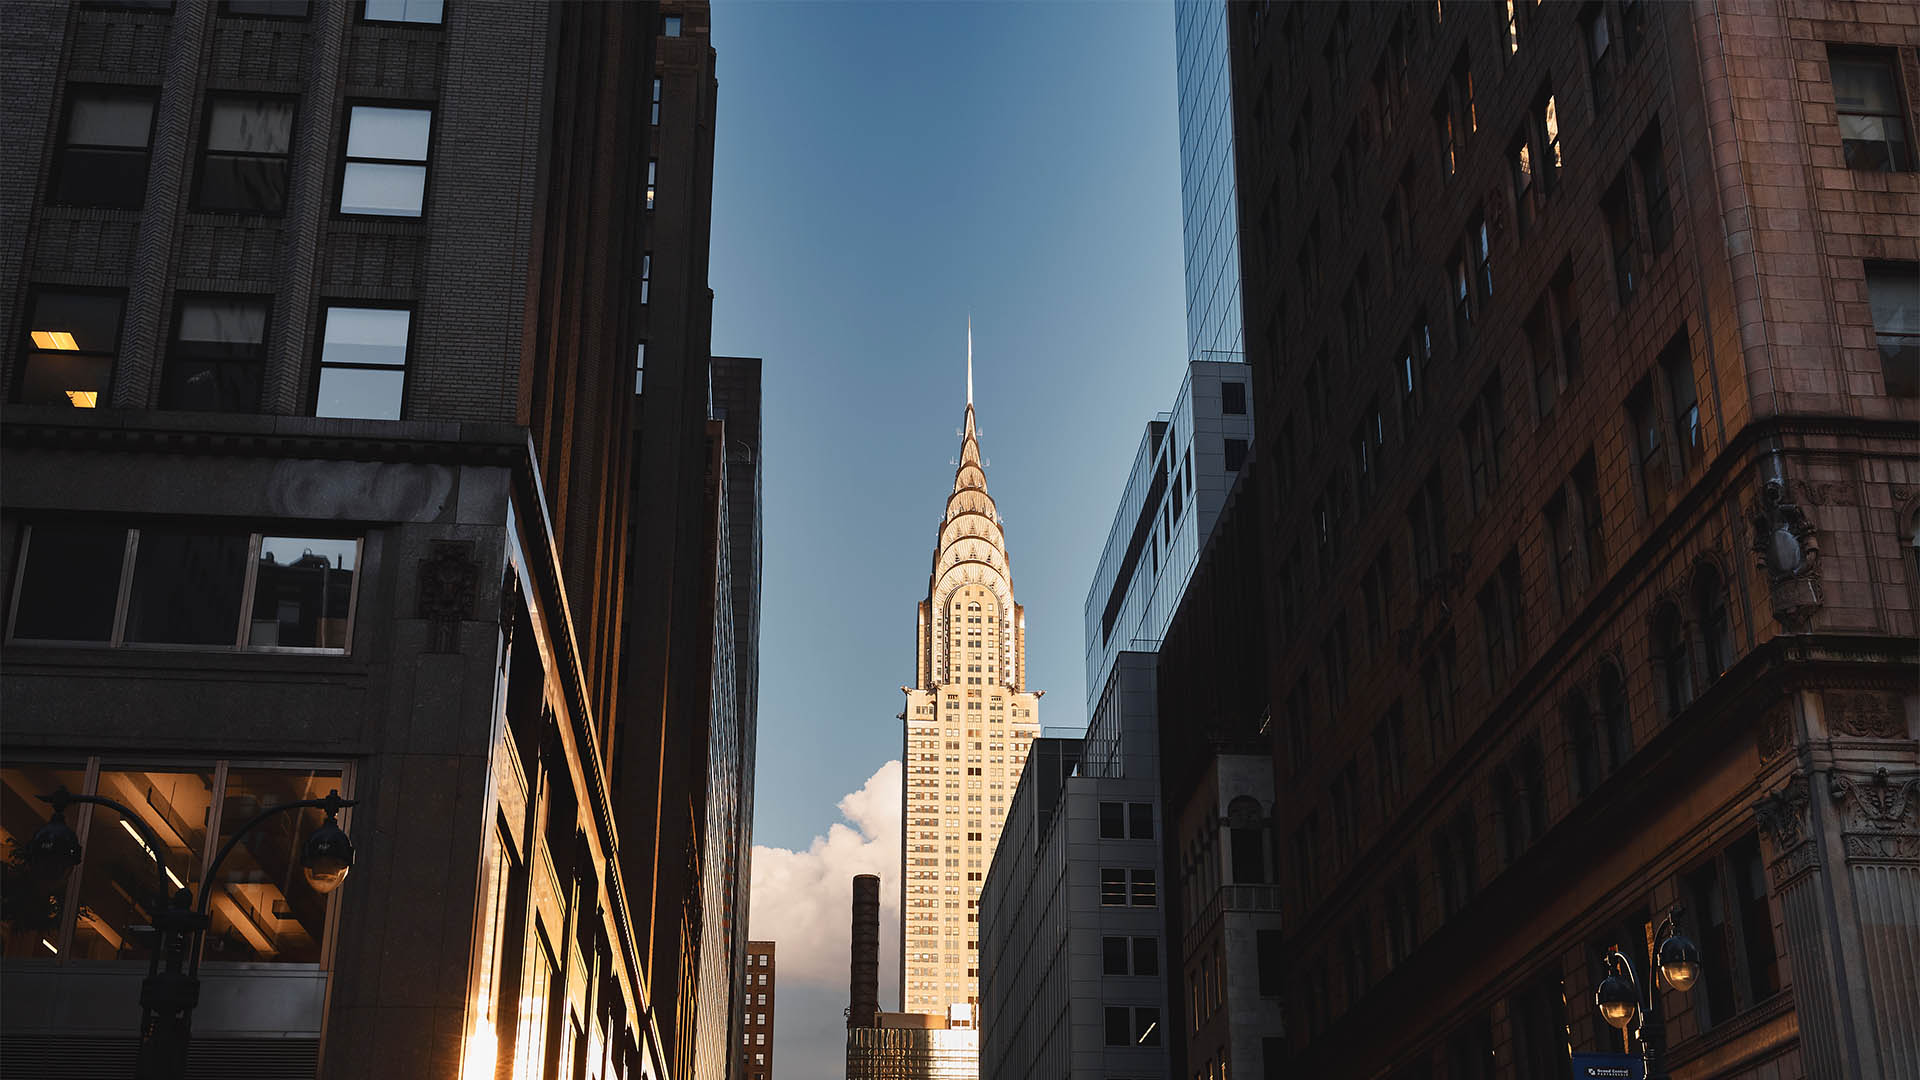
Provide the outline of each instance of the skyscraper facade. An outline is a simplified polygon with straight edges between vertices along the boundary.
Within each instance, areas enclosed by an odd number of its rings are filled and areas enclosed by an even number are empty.
[[[1230,13],[1247,237],[1247,320],[1260,440],[1276,837],[1283,853],[1287,1076],[1567,1076],[1569,1051],[1620,1051],[1624,1035],[1594,1008],[1596,988],[1625,955],[1650,1006],[1626,1034],[1636,1052],[1658,1046],[1673,1076],[1916,1077],[1913,883],[1920,872],[1915,680],[1920,510],[1920,177],[1911,154],[1919,32],[1911,3],[1446,3],[1235,5]],[[1671,919],[1701,950],[1698,982],[1680,989],[1650,971],[1649,946]]]
[[[1183,236],[1189,361],[1241,361],[1243,324],[1232,94],[1225,0],[1177,0],[1174,6],[1181,172]]]
[[[1003,526],[989,494],[975,426],[969,341],[968,393],[958,466],[939,531],[927,596],[918,609],[915,684],[905,690],[905,770],[902,859],[902,991],[904,1012],[946,1016],[957,1005],[973,1016],[978,994],[978,897],[1013,791],[1038,724],[1038,694],[1026,688],[1024,612],[1015,597]]]

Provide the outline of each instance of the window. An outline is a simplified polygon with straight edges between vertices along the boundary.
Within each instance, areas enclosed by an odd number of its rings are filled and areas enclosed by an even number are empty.
[[[161,389],[161,407],[167,409],[217,412],[253,412],[259,409],[269,308],[265,298],[201,297],[182,299],[176,315],[173,340],[166,356]]]
[[[213,97],[208,106],[196,204],[196,209],[277,215],[284,210],[288,183],[288,156],[295,113],[295,102],[284,98]]]
[[[1466,52],[1464,48],[1452,72],[1452,99],[1457,118],[1456,125],[1459,143],[1464,143],[1465,137],[1477,131],[1477,114],[1474,97],[1474,86]]]
[[[1627,409],[1634,432],[1635,463],[1640,476],[1644,509],[1651,516],[1664,507],[1671,479],[1665,444],[1661,432],[1661,425],[1654,406],[1650,383],[1644,378],[1628,398]]]
[[[1548,91],[1542,94],[1536,107],[1537,124],[1539,133],[1537,169],[1544,194],[1551,194],[1557,184],[1558,175],[1563,163],[1556,99],[1552,92]]]
[[[653,78],[651,88],[650,124],[657,126],[660,122],[663,90],[663,81],[659,78]]]
[[[428,149],[433,117],[432,109],[358,105],[349,108],[348,134],[339,208],[341,214],[408,217],[420,217],[423,212],[426,189]]]
[[[1406,764],[1403,717],[1400,704],[1396,701],[1385,719],[1374,729],[1373,738],[1381,817],[1384,821],[1396,806],[1404,791]]]
[[[1546,301],[1542,300],[1528,317],[1523,326],[1533,373],[1534,394],[1537,417],[1544,418],[1551,412],[1561,389],[1561,379],[1551,320]]]
[[[1127,881],[1126,870],[1119,868],[1102,868],[1100,872],[1101,878],[1101,905],[1106,906],[1125,906],[1127,902]]]
[[[1697,390],[1687,343],[1683,332],[1664,350],[1660,363],[1669,393],[1671,413],[1679,464],[1683,470],[1699,463],[1704,455],[1703,433],[1701,429]]]
[[[1128,811],[1129,837],[1133,839],[1150,839],[1154,838],[1153,817],[1153,809],[1151,803],[1128,803],[1127,807]]]
[[[1508,999],[1508,1011],[1515,1044],[1512,1054],[1516,1064],[1516,1080],[1558,1080],[1571,1074],[1572,1065],[1569,1053],[1572,1038],[1566,1005],[1567,991],[1560,971],[1553,969],[1536,974]]]
[[[295,649],[346,652],[349,644],[360,541],[354,539],[273,535],[181,526],[126,529],[95,525],[47,523],[29,527],[17,585],[10,640],[131,645],[176,645],[255,650]],[[132,574],[127,576],[130,547]]]
[[[1500,819],[1500,833],[1505,861],[1510,864],[1538,839],[1545,828],[1547,815],[1543,761],[1537,743],[1531,739],[1523,743],[1512,759],[1494,771],[1494,793],[1496,809]]]
[[[1161,1046],[1161,1035],[1159,1027],[1159,1012],[1157,1008],[1142,1007],[1108,1006],[1104,1009],[1104,1043],[1109,1046]]]
[[[1701,949],[1703,994],[1696,993],[1695,1002],[1705,999],[1699,1026],[1705,1031],[1770,998],[1781,989],[1778,953],[1772,931],[1765,876],[1756,836],[1748,833],[1683,879],[1690,902],[1687,913],[1696,922],[1694,936]]]
[[[1623,306],[1630,302],[1637,286],[1639,253],[1636,231],[1631,216],[1630,200],[1624,173],[1603,198],[1602,209],[1605,220],[1618,301]]]
[[[683,18],[679,15],[667,15],[662,18],[662,35],[668,37],[682,37]]]
[[[1532,229],[1538,210],[1532,151],[1524,132],[1511,143],[1508,153],[1509,174],[1515,211],[1515,220],[1518,236],[1524,241]]]
[[[657,192],[658,166],[658,159],[649,159],[647,166],[645,204],[645,209],[650,210],[655,208]]]
[[[1128,871],[1131,887],[1131,906],[1153,907],[1157,905],[1157,889],[1155,872],[1150,869],[1136,869]]]
[[[1703,563],[1696,572],[1693,584],[1693,597],[1695,614],[1700,630],[1706,663],[1705,675],[1709,681],[1716,680],[1733,665],[1734,649],[1726,586],[1717,569],[1711,563]]]
[[[1634,150],[1634,164],[1640,175],[1644,209],[1646,215],[1651,250],[1655,255],[1665,251],[1672,239],[1673,225],[1671,202],[1663,155],[1660,129],[1657,122],[1650,126]]]
[[[1520,656],[1521,613],[1517,554],[1510,553],[1502,563],[1499,573],[1487,582],[1477,597],[1483,631],[1489,689],[1497,691],[1518,672]]]
[[[1221,383],[1222,399],[1222,413],[1228,415],[1244,415],[1247,410],[1246,384],[1238,381],[1225,381]]]
[[[362,13],[363,20],[373,22],[397,22],[435,24],[443,22],[444,0],[366,0]]]
[[[1677,716],[1693,699],[1694,690],[1691,669],[1691,649],[1679,610],[1673,604],[1666,604],[1656,613],[1653,623],[1653,640],[1654,658],[1669,717]]]
[[[1476,848],[1472,804],[1463,804],[1448,822],[1434,835],[1432,843],[1441,895],[1442,918],[1450,918],[1461,910],[1470,898],[1474,888],[1476,865]]]
[[[1099,804],[1100,814],[1100,839],[1125,839],[1125,804],[1116,802],[1103,802]]]
[[[1102,938],[1103,973],[1107,975],[1128,976],[1153,976],[1159,974],[1157,939],[1150,937],[1110,937]]]
[[[1246,439],[1232,438],[1225,438],[1223,442],[1223,467],[1227,472],[1236,473],[1244,466],[1247,456],[1248,443]],[[1175,489],[1177,498],[1179,489]]]
[[[1604,5],[1594,4],[1583,17],[1583,25],[1596,114],[1604,113],[1611,99],[1612,71],[1609,56],[1612,35]]]
[[[1462,429],[1467,484],[1473,509],[1477,512],[1484,508],[1492,493],[1499,485],[1504,459],[1506,421],[1499,375],[1497,369],[1482,389],[1463,422]]]
[[[1448,100],[1443,96],[1436,105],[1433,115],[1441,172],[1444,177],[1451,178],[1457,173],[1459,165],[1460,136],[1457,130],[1454,112],[1449,106]]]
[[[1589,453],[1576,466],[1570,481],[1576,505],[1575,512],[1578,518],[1586,575],[1585,585],[1592,586],[1598,584],[1604,576],[1605,562],[1603,520],[1593,455]]]
[[[110,387],[120,339],[124,299],[121,293],[36,290],[29,302],[28,332],[20,375],[15,386],[15,399],[26,404],[62,404],[77,408],[94,408],[101,404]]]
[[[324,316],[320,352],[320,365],[314,409],[314,416],[398,420],[402,414],[411,313],[405,309],[328,306]]]
[[[1419,908],[1420,899],[1414,865],[1410,863],[1400,870],[1388,884],[1386,891],[1386,932],[1389,966],[1397,965],[1411,954],[1418,942]]]
[[[1357,841],[1357,826],[1356,803],[1357,771],[1355,763],[1351,760],[1344,765],[1332,784],[1331,793],[1335,847],[1340,854],[1349,854]]]
[[[10,874],[4,950],[6,956],[65,957],[69,962],[135,960],[147,955],[141,929],[153,923],[147,900],[162,877],[169,888],[200,884],[200,868],[239,826],[264,807],[325,795],[346,786],[339,766],[265,767],[242,761],[157,765],[120,758],[30,762],[15,753],[0,774],[0,786],[9,796],[0,802],[0,828],[10,849],[21,848],[51,812],[33,796],[64,786],[76,793],[112,797],[135,812],[131,818],[101,806],[75,806],[70,824],[87,836],[81,867],[55,891],[19,879],[21,889],[37,889],[37,896],[14,896],[15,876]],[[321,810],[307,809],[279,815],[258,827],[223,861],[203,953],[206,962],[321,964],[330,900],[310,887],[299,872],[288,873],[306,839],[325,817]]]
[[[1408,514],[1413,566],[1416,579],[1424,589],[1448,573],[1450,558],[1447,543],[1443,491],[1439,470],[1431,472],[1421,490],[1416,493]]]
[[[297,19],[305,19],[308,14],[308,0],[223,0],[222,13],[228,15]]]
[[[1519,47],[1520,31],[1519,0],[1506,0],[1506,22],[1505,39],[1507,54],[1510,56],[1517,53]]]
[[[1909,397],[1920,396],[1920,263],[1868,263],[1865,268],[1872,320],[1879,353],[1885,391],[1890,396]]]
[[[1483,305],[1490,302],[1494,292],[1491,267],[1490,239],[1487,225],[1484,216],[1475,220],[1469,232],[1469,243],[1473,258],[1475,276],[1480,295],[1480,300]]]
[[[1836,110],[1846,165],[1851,169],[1866,171],[1910,171],[1913,164],[1893,54],[1885,52],[1830,51]]]
[[[50,185],[51,201],[60,204],[137,210],[144,204],[156,94],[150,90],[97,87],[72,87],[69,91],[64,132]]]
[[[1463,253],[1454,257],[1451,269],[1451,294],[1456,348],[1464,349],[1470,340],[1473,319],[1472,292],[1467,260]]]

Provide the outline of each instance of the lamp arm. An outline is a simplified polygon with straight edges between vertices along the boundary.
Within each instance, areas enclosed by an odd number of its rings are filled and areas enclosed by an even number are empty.
[[[78,803],[105,806],[120,813],[124,821],[143,838],[156,863],[157,902],[164,908],[171,893],[168,887],[166,856],[169,849],[138,813],[112,798],[96,795],[73,795],[61,787],[51,794],[38,796],[41,801],[51,804],[57,813],[63,812],[68,805]]]
[[[211,887],[217,879],[219,868],[244,836],[250,831],[274,815],[310,807],[326,809],[331,816],[340,809],[356,805],[356,801],[341,799],[336,790],[324,798],[300,800],[279,804],[261,812],[240,826],[217,852],[209,867],[195,906],[196,912],[205,915],[210,907]]]

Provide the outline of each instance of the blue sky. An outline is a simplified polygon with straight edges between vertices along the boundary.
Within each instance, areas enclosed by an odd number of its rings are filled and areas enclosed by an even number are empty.
[[[712,18],[719,87],[711,278],[715,294],[715,353],[764,357],[765,552],[755,844],[802,852],[844,817],[837,804],[900,754],[901,686],[913,680],[913,636],[964,408],[965,319],[974,321],[977,412],[991,490],[1006,521],[1016,594],[1027,610],[1029,685],[1049,691],[1039,717],[1048,727],[1083,724],[1081,606],[1144,422],[1174,399],[1185,353],[1172,6],[1160,3],[755,3],[717,3]],[[813,1076],[842,1022],[844,959],[832,989],[783,999],[777,1026],[781,1074]],[[818,933],[845,940],[846,909],[822,909]],[[817,1046],[796,1041],[812,1025]]]

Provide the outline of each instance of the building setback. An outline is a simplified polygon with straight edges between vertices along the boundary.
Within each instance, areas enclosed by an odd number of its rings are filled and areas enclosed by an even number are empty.
[[[1007,802],[1038,727],[1038,693],[1026,689],[1024,610],[1015,600],[1003,527],[987,487],[975,426],[969,330],[968,392],[959,462],[932,562],[928,597],[918,607],[915,686],[905,689],[902,875],[902,991],[905,1013],[947,1018],[956,1005],[966,1027],[974,1025],[978,1001],[978,896],[1006,814]]]
[[[738,1041],[740,1065],[738,1075],[744,1080],[770,1080],[773,1076],[777,981],[776,943],[753,941],[748,943],[740,1013],[742,1036]]]
[[[35,797],[61,785],[127,803],[167,850],[155,851],[105,809],[69,812],[87,855],[63,890],[29,897],[8,871],[1,997],[10,1074],[92,1076],[122,1071],[132,1057],[153,869],[195,888],[230,829],[261,807],[340,789],[359,864],[340,891],[314,893],[292,861],[318,813],[281,832],[250,833],[213,882],[192,1067],[262,1076],[728,1075],[741,973],[758,595],[758,361],[708,359],[705,254],[713,95],[703,4],[529,5],[360,0],[334,3],[45,4],[10,12],[2,65],[10,123],[0,129],[0,355],[7,481],[0,508],[5,620],[0,832],[22,844],[49,812]],[[641,685],[633,670],[663,610],[687,617],[686,668]],[[671,554],[684,605],[642,588],[652,536],[693,538]],[[686,392],[635,395],[635,357],[644,350],[658,381]],[[663,700],[702,720],[685,728],[656,710]]]
[[[1919,35],[1910,3],[1467,4],[1250,4],[1230,8],[1248,342],[1261,434],[1272,753],[1286,894],[1287,1076],[1563,1076],[1569,1051],[1619,1049],[1622,1037],[1591,1006],[1607,947],[1620,945],[1645,980],[1647,939],[1671,910],[1703,951],[1699,986],[1659,994],[1674,1072],[1697,1077],[1915,1077],[1912,882],[1920,875],[1914,680],[1920,475],[1914,371],[1920,355],[1920,182],[1910,153]]]

